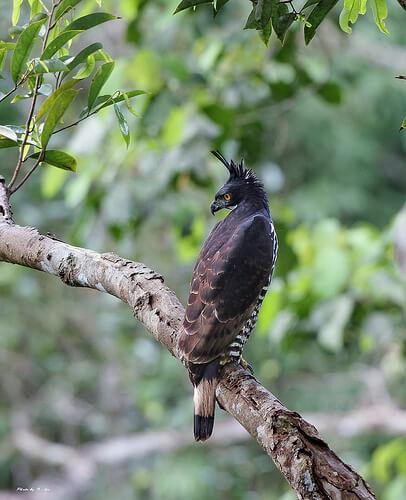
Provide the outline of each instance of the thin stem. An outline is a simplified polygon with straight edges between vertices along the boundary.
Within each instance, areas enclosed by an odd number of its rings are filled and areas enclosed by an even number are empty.
[[[37,160],[32,167],[24,176],[18,184],[14,188],[10,189],[9,190],[9,194],[11,195],[21,188],[23,185],[37,168],[43,160],[43,157],[45,153],[44,151],[41,151],[40,157]]]
[[[30,131],[30,126],[32,118],[34,113],[37,95],[37,87],[38,77],[37,77],[32,100],[27,120],[25,127],[25,131],[23,139],[21,144],[20,149],[19,155],[16,167],[11,180],[8,186],[11,193],[11,189],[15,182],[19,174],[24,158],[23,159],[25,147],[27,144],[28,138]]]
[[[296,11],[296,10],[293,4],[293,0],[289,0],[285,3],[289,3],[290,6],[292,10],[292,12],[296,15],[300,14]]]
[[[77,125],[89,117],[94,115],[97,112],[93,112],[93,113],[87,115],[80,119],[79,119],[76,121],[55,131],[54,130],[54,134],[55,134],[68,129]]]
[[[89,113],[85,116],[70,124],[55,131],[54,134],[58,133],[65,130],[77,125],[89,117],[93,116],[94,115],[100,111],[111,101],[114,103],[114,98],[118,96],[120,93],[120,91],[116,91],[108,100],[104,102],[102,106],[96,109],[91,113]]]
[[[25,83],[29,75],[30,71],[28,69],[22,77],[21,80],[16,83],[12,89],[0,98],[0,103],[7,98],[13,93],[22,85]]]
[[[17,83],[12,89],[0,98],[0,102],[1,102],[11,95],[18,87]]]
[[[36,77],[33,93],[33,95],[29,112],[25,127],[25,131],[23,139],[21,144],[20,149],[19,155],[16,167],[13,174],[12,178],[8,186],[11,194],[16,191],[11,189],[15,183],[20,172],[23,163],[25,147],[27,145],[28,137],[30,133],[30,128],[34,113],[40,85],[41,81],[41,74]],[[44,52],[49,36],[51,28],[52,18],[54,11],[58,3],[53,3],[52,8],[49,14],[46,31],[44,37],[42,45],[42,53]],[[20,188],[21,182],[19,186]]]

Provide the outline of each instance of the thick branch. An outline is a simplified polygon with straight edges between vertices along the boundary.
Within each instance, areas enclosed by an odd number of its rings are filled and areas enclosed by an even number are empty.
[[[371,499],[375,498],[365,481],[347,465],[343,463],[320,437],[316,429],[295,413],[285,407],[253,377],[241,368],[233,365],[227,365],[223,371],[217,394],[218,401],[258,442],[270,456],[297,494],[299,499]],[[181,357],[177,347],[177,334],[181,326],[184,310],[174,293],[166,287],[162,277],[142,264],[123,259],[113,254],[101,254],[88,250],[71,246],[63,242],[41,235],[35,229],[9,224],[0,215],[0,261],[22,265],[58,276],[66,285],[91,288],[111,294],[131,306],[136,318],[143,323],[150,333],[176,357]]]

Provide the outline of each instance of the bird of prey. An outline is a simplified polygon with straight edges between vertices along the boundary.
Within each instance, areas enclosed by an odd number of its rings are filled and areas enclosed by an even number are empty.
[[[229,178],[216,194],[211,206],[212,214],[222,209],[227,209],[231,212],[214,227],[204,244],[195,265],[191,281],[189,297],[179,341],[179,347],[188,370],[190,379],[194,387],[194,436],[196,441],[204,441],[209,438],[213,431],[217,383],[222,365],[232,361],[243,364],[242,350],[256,323],[260,307],[270,283],[277,255],[277,238],[270,212],[266,193],[263,185],[253,171],[245,168],[243,162],[227,161],[218,151],[212,151],[229,171]]]

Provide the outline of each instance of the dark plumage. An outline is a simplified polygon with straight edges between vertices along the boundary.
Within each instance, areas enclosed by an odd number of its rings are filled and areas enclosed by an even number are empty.
[[[219,152],[212,152],[229,170],[229,178],[217,193],[211,207],[212,214],[223,208],[231,209],[231,213],[214,227],[204,245],[194,268],[186,311],[179,346],[187,363],[190,378],[195,388],[195,439],[204,441],[211,436],[214,421],[215,393],[221,364],[232,359],[240,361],[243,347],[255,325],[260,307],[271,279],[277,253],[277,239],[270,214],[266,193],[263,185],[252,171],[245,168],[243,163],[228,162]]]

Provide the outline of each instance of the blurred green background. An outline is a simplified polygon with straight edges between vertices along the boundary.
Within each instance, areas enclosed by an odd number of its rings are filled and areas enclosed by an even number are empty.
[[[213,195],[226,177],[226,170],[208,153],[213,147],[255,169],[266,185],[280,241],[280,251],[273,286],[264,303],[257,329],[244,355],[251,362],[260,381],[290,407],[314,421],[336,452],[367,478],[381,500],[406,499],[406,409],[405,375],[406,371],[405,283],[394,264],[393,223],[406,198],[406,135],[397,131],[406,111],[406,83],[393,78],[406,70],[406,13],[393,1],[387,23],[391,37],[379,33],[371,19],[360,19],[351,37],[338,30],[338,8],[323,24],[309,47],[304,47],[299,25],[282,47],[274,37],[267,49],[255,32],[241,30],[251,6],[246,0],[231,0],[214,20],[209,7],[172,16],[177,1],[103,0],[103,8],[123,17],[85,35],[77,47],[100,40],[118,62],[105,90],[139,88],[149,92],[133,101],[137,116],[130,115],[131,146],[126,150],[111,108],[54,138],[54,145],[76,155],[80,164],[75,175],[44,166],[12,200],[17,223],[35,226],[66,241],[102,252],[113,251],[130,259],[140,261],[162,273],[167,284],[185,302],[191,270],[203,239],[215,222],[208,208]],[[192,391],[184,369],[135,322],[128,308],[111,297],[92,291],[64,287],[55,278],[22,268],[0,264],[0,491],[15,492],[20,486],[52,490],[47,498],[96,499],[182,499],[289,500],[295,497],[267,455],[218,409],[215,437],[206,446],[192,443]],[[23,123],[27,110],[24,100],[17,107],[1,104],[1,123]],[[129,454],[119,460],[109,446],[93,461],[89,459],[89,445],[112,443]],[[16,161],[15,150],[1,150],[0,173],[9,178]],[[7,39],[12,2],[1,0],[0,39]],[[84,13],[94,8],[94,1],[83,2]],[[128,448],[136,436],[140,438],[133,450]],[[77,110],[86,103],[77,100]]]

